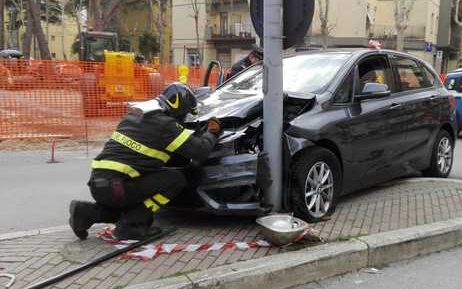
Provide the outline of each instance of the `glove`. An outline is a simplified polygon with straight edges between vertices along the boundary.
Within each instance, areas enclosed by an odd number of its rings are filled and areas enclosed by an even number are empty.
[[[215,117],[213,117],[208,120],[207,127],[208,132],[209,132],[216,135],[217,137],[221,135],[223,132],[221,125],[221,122]]]

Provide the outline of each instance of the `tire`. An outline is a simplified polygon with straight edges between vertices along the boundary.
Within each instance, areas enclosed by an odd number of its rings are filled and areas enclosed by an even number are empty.
[[[342,179],[341,168],[338,158],[330,151],[320,147],[315,147],[304,152],[295,162],[292,168],[291,190],[290,191],[293,211],[296,216],[309,222],[318,222],[330,215],[334,212],[337,198],[340,194],[342,186]],[[325,170],[322,177],[324,186],[320,186],[318,178],[321,170]],[[307,189],[311,194],[311,196],[306,196]],[[308,181],[308,175],[312,181]],[[326,176],[327,168],[329,171]]]
[[[454,140],[452,136],[445,130],[441,130],[438,134],[432,149],[431,156],[432,154],[430,167],[427,170],[423,171],[423,175],[427,177],[447,178],[451,171],[453,163],[454,157]]]

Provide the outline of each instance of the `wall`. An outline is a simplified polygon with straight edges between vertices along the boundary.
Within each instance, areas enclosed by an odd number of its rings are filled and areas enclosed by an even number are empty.
[[[173,64],[182,64],[183,60],[184,47],[191,48],[197,48],[196,41],[195,22],[193,16],[192,18],[193,12],[190,0],[174,0],[172,7],[172,40]],[[200,50],[204,49],[203,63],[207,63],[208,53],[205,43],[205,29],[207,25],[207,20],[205,0],[199,0],[199,28]]]
[[[48,37],[49,49],[53,59],[65,59],[65,58],[74,60],[78,59],[78,54],[72,54],[72,45],[78,37],[78,28],[75,19],[67,16],[65,16],[64,27],[64,34],[62,30],[64,25],[58,24],[49,24],[48,32],[49,36]],[[46,23],[42,23],[42,27],[45,34],[46,34]],[[64,52],[63,49],[63,40],[64,42]]]

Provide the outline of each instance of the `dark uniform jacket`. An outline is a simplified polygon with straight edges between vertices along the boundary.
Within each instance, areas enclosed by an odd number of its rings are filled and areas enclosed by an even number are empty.
[[[231,68],[226,77],[226,79],[228,79],[237,74],[246,68],[252,65],[248,56],[247,56],[234,64]]]
[[[160,110],[143,115],[132,113],[127,114],[119,124],[102,151],[95,159],[92,163],[93,172],[92,176],[109,178],[113,176],[120,176],[128,178],[134,178],[139,177],[146,173],[153,172],[167,166],[175,156],[180,156],[186,159],[192,159],[200,162],[206,159],[214,148],[217,138],[214,134],[207,132],[200,137],[194,136],[192,131],[186,129],[178,123],[176,119],[169,116]]]

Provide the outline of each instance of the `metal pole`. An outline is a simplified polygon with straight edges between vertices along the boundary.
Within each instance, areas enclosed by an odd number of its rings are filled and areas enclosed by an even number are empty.
[[[264,130],[263,134],[264,142],[264,150],[268,154],[270,173],[273,181],[270,187],[265,192],[265,199],[268,204],[273,205],[273,211],[280,211],[282,202],[282,135],[283,113],[283,83],[282,62],[283,38],[282,40],[283,28],[283,0],[264,0],[264,83],[263,87],[264,97]]]

